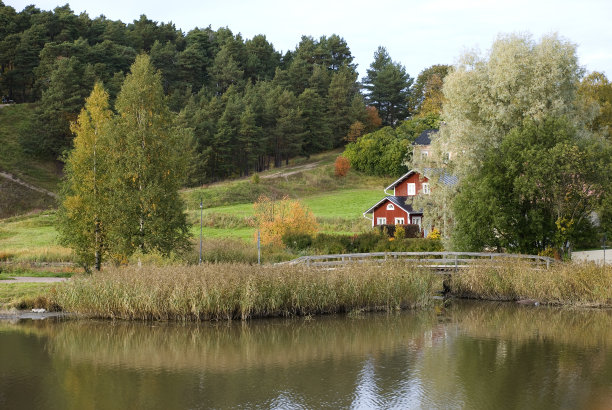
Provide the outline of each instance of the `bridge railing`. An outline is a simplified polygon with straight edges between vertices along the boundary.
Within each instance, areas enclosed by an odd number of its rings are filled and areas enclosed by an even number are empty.
[[[329,267],[352,263],[381,262],[389,260],[394,260],[419,263],[421,265],[442,270],[447,269],[452,269],[457,270],[482,260],[513,259],[525,260],[535,264],[544,266],[548,269],[553,262],[554,264],[554,259],[545,256],[501,253],[473,252],[375,252],[371,253],[358,253],[303,256],[293,260],[283,263],[292,265],[299,264],[305,264],[311,266]]]

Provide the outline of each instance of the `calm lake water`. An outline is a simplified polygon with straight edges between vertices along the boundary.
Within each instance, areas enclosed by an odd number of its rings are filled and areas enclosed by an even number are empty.
[[[0,409],[134,409],[275,408],[282,409],[351,408],[590,409],[612,409],[612,312],[608,310],[575,310],[476,302],[454,302],[449,306],[426,311],[323,317],[209,324],[139,323],[75,320],[0,322]]]

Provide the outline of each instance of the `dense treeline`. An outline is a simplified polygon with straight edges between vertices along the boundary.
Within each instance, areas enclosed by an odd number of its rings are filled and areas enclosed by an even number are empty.
[[[358,82],[358,74],[348,44],[337,34],[315,38],[304,36],[294,50],[281,53],[261,34],[248,40],[226,28],[196,28],[185,34],[173,24],[151,21],[144,15],[128,24],[101,16],[92,19],[85,12],[77,15],[66,5],[47,12],[30,5],[19,12],[0,1],[0,94],[4,99],[20,103],[37,103],[36,118],[30,130],[25,131],[21,137],[22,146],[30,154],[54,159],[60,157],[71,146],[74,135],[69,130],[96,82],[101,81],[109,95],[112,107],[130,66],[139,54],[148,53],[154,67],[161,72],[164,92],[170,109],[179,115],[179,126],[194,129],[198,157],[190,183],[202,183],[263,170],[273,165],[279,166],[293,156],[305,156],[342,145],[384,125],[397,126],[402,120],[415,113],[426,92],[418,78],[413,87],[414,80],[400,63],[392,61],[384,47],[379,47],[362,83]]]

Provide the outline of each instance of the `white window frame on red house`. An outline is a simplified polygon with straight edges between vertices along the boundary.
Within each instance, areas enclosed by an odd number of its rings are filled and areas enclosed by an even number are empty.
[[[386,217],[377,217],[377,225],[386,225]]]
[[[412,196],[416,195],[416,184],[414,183],[408,183],[407,186],[407,194],[408,196]]]
[[[404,225],[404,220],[406,220],[402,217],[396,217],[395,220],[395,225]]]
[[[430,188],[428,183],[423,183],[422,186],[422,190],[423,194],[429,195],[430,193]]]
[[[422,221],[422,217],[420,216],[412,216],[412,224],[415,224],[419,226],[419,230],[421,230]]]
[[[389,203],[386,208],[388,210],[394,210],[395,208],[393,204]]]

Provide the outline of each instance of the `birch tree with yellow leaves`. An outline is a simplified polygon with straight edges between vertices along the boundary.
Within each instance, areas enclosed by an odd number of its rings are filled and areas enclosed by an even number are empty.
[[[108,248],[107,234],[108,230],[107,220],[111,193],[109,166],[110,161],[109,152],[113,118],[108,101],[108,95],[99,82],[92,91],[71,130],[76,136],[74,140],[74,149],[66,156],[65,176],[62,187],[62,202],[58,211],[58,226],[61,242],[74,249],[80,262],[88,269],[93,264],[96,270],[100,270],[102,259]]]
[[[159,72],[155,71],[148,56],[143,55],[137,58],[124,82],[116,102],[116,115],[109,109],[108,96],[101,84],[97,84],[72,128],[76,136],[73,149],[66,158],[65,176],[62,189],[62,202],[58,215],[58,227],[62,242],[74,249],[87,271],[92,264],[99,271],[104,257],[109,257],[118,262],[123,262],[136,251],[142,254],[155,252],[165,255],[187,249],[189,234],[183,202],[178,193],[186,178],[191,160],[192,135],[190,129],[180,129],[174,125],[174,117],[166,105]]]

